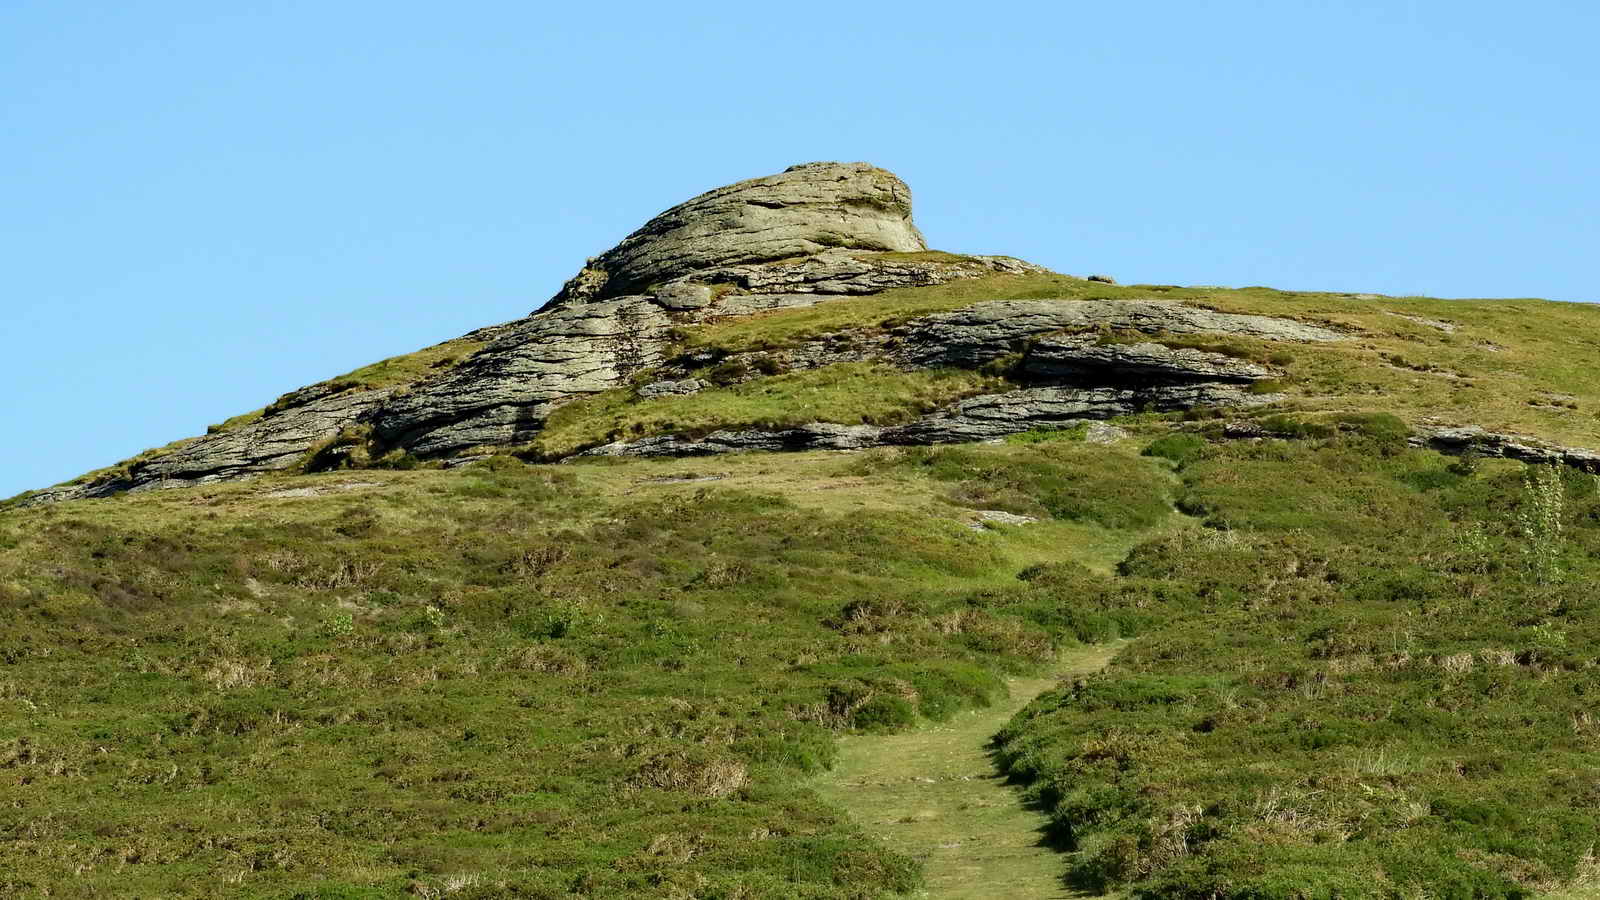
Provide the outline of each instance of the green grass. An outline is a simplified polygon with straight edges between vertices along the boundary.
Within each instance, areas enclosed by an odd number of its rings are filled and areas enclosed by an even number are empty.
[[[1073,850],[1068,865],[1072,882],[1085,889],[1130,889],[1135,896],[1253,898],[1458,896],[1519,898],[1600,874],[1588,853],[1600,838],[1594,807],[1600,742],[1591,702],[1600,690],[1600,625],[1589,584],[1598,573],[1600,495],[1591,476],[1566,476],[1565,535],[1555,550],[1562,576],[1550,585],[1530,576],[1517,510],[1527,503],[1521,466],[1500,462],[1471,477],[1457,474],[1436,454],[1405,450],[1392,439],[1356,435],[1306,441],[1212,446],[1200,458],[1185,450],[1183,505],[1209,527],[1156,538],[1133,552],[1112,576],[1068,566],[1042,569],[1007,602],[1038,607],[1052,598],[1075,609],[1080,634],[1140,635],[1104,675],[1043,696],[1002,734],[1002,759],[1051,815],[1055,836]]]
[[[987,609],[967,598],[1012,583],[1017,572],[1065,556],[1103,569],[1139,540],[1140,530],[1104,528],[1091,512],[1022,529],[972,531],[969,508],[951,502],[962,481],[908,469],[868,478],[834,453],[698,461],[538,467],[502,458],[453,471],[330,473],[0,513],[0,854],[0,894],[68,896],[393,896],[471,883],[453,896],[631,896],[866,897],[913,887],[916,864],[868,839],[805,784],[833,759],[835,733],[941,719],[997,696],[1003,675],[1034,671],[1074,638],[1044,617]],[[1118,488],[1094,490],[1106,505],[1146,492],[1159,505],[1174,487],[1164,470],[1127,452]],[[1035,447],[1006,447],[982,475],[1034,479]],[[1064,464],[1085,466],[1104,449],[1047,443]],[[275,497],[285,487],[317,487],[321,496]]]
[[[1600,575],[1600,494],[1589,476],[1565,476],[1559,522],[1532,527],[1522,467],[1493,459],[1471,465],[1405,447],[1407,429],[1424,418],[1532,433],[1565,444],[1600,446],[1599,309],[1538,301],[1460,301],[1095,283],[1038,275],[993,276],[686,328],[684,346],[756,351],[998,299],[1163,299],[1334,324],[1353,339],[1315,346],[1171,339],[1279,366],[1282,401],[1253,413],[1270,438],[1220,441],[1221,422],[1135,416],[1131,438],[1109,447],[1085,443],[1082,430],[1030,432],[993,445],[531,467],[504,456],[454,471],[328,473],[0,513],[0,893],[9,896],[389,896],[454,891],[451,896],[866,897],[916,889],[916,863],[864,833],[807,785],[833,758],[842,732],[892,733],[993,701],[1005,677],[1038,670],[1064,645],[1137,638],[1105,674],[1043,695],[1005,728],[1000,757],[1047,814],[1073,884],[1166,898],[1583,896],[1599,880],[1596,771],[1600,769],[1600,619],[1588,586]],[[532,452],[555,456],[614,439],[815,421],[894,423],[1007,382],[979,372],[903,372],[864,362],[767,377],[652,401],[624,388],[563,406]],[[344,375],[352,388],[403,386],[449,368],[477,346],[455,341]],[[1037,516],[1036,525],[972,529],[980,509]],[[1451,334],[1395,314],[1455,322]]]
[[[841,738],[837,765],[814,782],[820,797],[849,811],[855,822],[893,849],[924,861],[927,895],[954,900],[999,898],[1030,900],[1061,897],[1059,857],[1039,844],[1039,831],[1044,822],[1038,811],[1024,807],[1014,787],[992,766],[989,739],[1023,705],[1064,678],[1081,677],[1102,667],[1119,647],[1107,646],[1068,651],[1046,678],[1019,678],[1008,681],[1009,697],[988,707],[961,713],[942,723],[929,723],[892,736],[864,735]]]
[[[410,353],[390,358],[364,366],[329,381],[339,383],[350,383],[363,390],[367,390],[404,385],[452,368],[485,346],[484,342],[458,338]]]

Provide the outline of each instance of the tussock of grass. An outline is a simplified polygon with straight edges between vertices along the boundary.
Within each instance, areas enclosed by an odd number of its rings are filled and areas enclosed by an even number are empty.
[[[1002,379],[973,372],[952,370],[905,372],[881,363],[844,363],[807,371],[771,376],[720,388],[709,388],[693,395],[638,399],[632,388],[617,389],[569,403],[555,412],[532,447],[539,456],[558,457],[607,442],[666,433],[699,434],[725,427],[775,428],[813,422],[848,424],[897,424],[965,397],[1007,388]]]

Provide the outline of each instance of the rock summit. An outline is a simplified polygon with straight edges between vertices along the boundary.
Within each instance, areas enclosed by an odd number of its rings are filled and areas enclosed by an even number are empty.
[[[646,291],[650,287],[707,268],[808,256],[832,248],[872,251],[926,251],[924,238],[913,223],[910,188],[894,174],[866,163],[815,162],[794,166],[777,175],[751,179],[709,191],[657,215],[610,250],[589,261],[550,302],[555,305],[603,300]]]
[[[439,361],[407,382],[335,379],[286,394],[259,414],[22,500],[37,503],[245,478],[271,471],[316,471],[384,459],[449,459],[530,446],[558,408],[603,392],[624,390],[623,404],[693,394],[713,386],[703,377],[719,366],[745,372],[743,380],[852,362],[893,366],[907,371],[1007,366],[1009,391],[961,399],[910,422],[887,427],[814,422],[783,430],[753,429],[737,421],[713,435],[663,434],[579,448],[576,453],[616,455],[698,454],[743,449],[846,448],[988,439],[1037,427],[1100,420],[1138,410],[1260,404],[1274,396],[1257,388],[1278,373],[1269,367],[1160,342],[1160,335],[1206,333],[1299,343],[1341,340],[1342,334],[1318,326],[1265,316],[1227,315],[1156,299],[986,299],[978,294],[965,308],[936,307],[897,323],[868,315],[859,326],[780,342],[759,350],[686,350],[680,330],[760,314],[993,276],[1024,276],[1063,286],[1074,279],[1010,257],[931,253],[912,219],[911,191],[896,175],[865,163],[811,163],[716,189],[669,209],[587,264],[541,309],[523,319],[478,330],[460,340],[469,352]],[[994,282],[982,294],[1004,298],[1005,282]]]

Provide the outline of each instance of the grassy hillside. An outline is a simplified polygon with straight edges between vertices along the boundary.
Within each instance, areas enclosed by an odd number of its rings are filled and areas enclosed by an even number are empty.
[[[1204,518],[1204,528],[1142,544],[1109,577],[1066,564],[1039,568],[1017,590],[1023,597],[1055,596],[1104,622],[1107,634],[1140,635],[1105,674],[1049,693],[1018,717],[1001,737],[1001,760],[1051,813],[1054,836],[1070,850],[1070,881],[1087,889],[1127,888],[1148,897],[1519,897],[1573,883],[1598,885],[1600,754],[1600,614],[1589,586],[1600,572],[1600,495],[1596,477],[1502,463],[1476,471],[1375,439],[1346,438],[1308,443],[1246,443],[1200,448],[1184,462],[1182,507]]]
[[[877,897],[916,889],[918,864],[873,841],[808,786],[843,731],[884,732],[994,701],[1007,674],[1040,672],[1068,644],[1134,638],[1106,673],[1044,694],[1001,735],[1000,759],[1050,814],[1063,874],[1074,886],[1151,897],[1523,897],[1599,884],[1600,616],[1586,585],[1600,573],[1600,495],[1594,478],[1408,450],[1402,425],[1435,418],[1600,447],[1600,388],[1587,376],[1600,310],[1538,301],[1453,301],[1089,283],[1045,275],[1005,276],[885,294],[685,329],[682,346],[766,350],[995,298],[1158,298],[1333,323],[1358,335],[1344,344],[1284,347],[1234,338],[1214,348],[1283,367],[1285,402],[1251,413],[1285,423],[1342,420],[1343,429],[1277,428],[1311,438],[1210,442],[1176,415],[1123,421],[1132,436],[1112,446],[1086,444],[1076,432],[1039,432],[994,445],[535,466],[505,455],[457,469],[343,471],[0,512],[0,896],[99,897]],[[1002,373],[904,372],[852,362],[647,401],[625,388],[565,406],[528,458],[648,433],[802,421],[895,422],[951,399],[1006,386]],[[456,361],[444,345],[361,376],[397,385]],[[1032,526],[982,525],[980,509],[1037,516]]]
[[[0,773],[0,895],[13,896],[377,897],[466,886],[458,896],[871,896],[916,884],[916,866],[870,843],[799,783],[830,759],[837,730],[893,728],[991,699],[1002,674],[1039,665],[1068,634],[1051,610],[989,609],[969,598],[1013,581],[1016,571],[1065,556],[1106,568],[1144,531],[1162,528],[1174,483],[1159,466],[1136,455],[1059,442],[997,448],[980,487],[913,461],[831,455],[538,468],[502,458],[461,470],[302,477],[3,513],[0,523]],[[987,501],[999,478],[1010,493],[995,502],[1042,513],[1037,495],[1066,516],[1025,529],[971,529],[970,500]]]

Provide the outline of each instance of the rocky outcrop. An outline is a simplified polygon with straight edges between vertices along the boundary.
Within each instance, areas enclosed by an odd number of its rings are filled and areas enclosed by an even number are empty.
[[[39,492],[30,503],[232,479],[293,468],[332,441],[377,456],[401,450],[422,458],[442,458],[531,441],[561,404],[628,383],[647,370],[654,376],[637,390],[641,398],[691,394],[707,387],[702,370],[720,361],[715,355],[665,360],[676,327],[996,274],[1025,275],[1047,271],[1015,258],[928,253],[911,217],[910,192],[894,175],[864,164],[809,164],[709,192],[662,214],[585,267],[543,310],[518,321],[479,330],[467,337],[485,345],[469,358],[411,384],[374,391],[332,381],[284,395],[253,424],[195,439],[94,481]],[[1264,366],[1216,353],[1166,345],[1159,336],[1207,333],[1286,341],[1335,341],[1341,334],[1319,326],[1268,317],[1233,315],[1158,301],[1020,300],[985,303],[920,319],[888,331],[844,332],[748,359],[749,375],[869,359],[909,368],[974,367],[1021,352],[1007,372],[1028,387],[1008,394],[974,398],[907,425],[890,428],[820,424],[769,432],[729,430],[700,438],[651,438],[614,451],[639,455],[985,439],[1042,425],[1101,419],[1142,409],[1259,402],[1244,386],[1274,374]],[[735,364],[717,375],[720,384],[739,373]]]
[[[912,444],[960,442],[991,439],[1042,427],[1062,427],[1141,412],[1163,412],[1203,406],[1238,407],[1264,404],[1281,399],[1281,394],[1252,394],[1236,385],[1189,383],[1123,387],[1117,386],[1044,386],[972,398],[910,424],[888,429],[891,443]]]
[[[866,295],[896,288],[929,286],[994,274],[1024,274],[1048,272],[1045,268],[1010,257],[935,255],[931,258],[906,258],[844,250],[828,250],[809,258],[773,264],[719,267],[700,271],[664,286],[656,292],[665,306],[671,303],[676,294],[697,288],[706,292],[707,299],[692,307],[699,310],[711,305],[709,284],[732,285],[739,290],[722,296],[713,313],[718,316],[746,315],[778,309],[807,306],[829,299]]]
[[[656,216],[609,251],[593,259],[551,300],[554,305],[589,302],[637,293],[695,271],[722,266],[808,256],[833,247],[875,251],[922,251],[927,246],[912,221],[910,189],[893,174],[865,163],[812,163],[792,167],[777,175],[753,179],[709,191]]]
[[[90,483],[62,485],[34,493],[23,502],[30,505],[76,499],[108,496],[115,493],[197,485],[243,478],[293,467],[304,459],[311,449],[336,437],[347,428],[359,426],[393,393],[389,390],[331,392],[307,389],[285,397],[256,421],[234,430],[193,439],[166,453],[129,466],[123,474]]]
[[[671,319],[650,297],[631,297],[559,308],[528,318],[441,378],[425,383],[384,405],[374,416],[374,434],[385,446],[402,447],[420,456],[438,455],[473,446],[527,441],[537,433],[548,414],[567,399],[612,388],[638,371],[659,364]]]
[[[1186,348],[1174,348],[1151,342],[1099,344],[1094,337],[1079,337],[1039,340],[1027,349],[1019,369],[1026,375],[1038,379],[1073,380],[1091,378],[1121,378],[1141,380],[1249,383],[1268,378],[1275,374],[1271,369],[1223,354]]]
[[[1301,342],[1325,342],[1345,339],[1342,333],[1325,327],[1274,317],[1222,313],[1168,302],[1129,300],[1090,300],[1078,301],[1028,300],[989,302],[919,320],[904,328],[907,360],[919,365],[972,367],[1023,349],[1030,339],[1058,332],[1081,332],[1100,328],[1156,334],[1217,334],[1276,341]]]
[[[1063,428],[1142,411],[1164,411],[1202,406],[1250,406],[1281,400],[1281,395],[1251,394],[1235,385],[1187,384],[1125,388],[1042,387],[976,397],[957,403],[951,408],[900,426],[847,425],[812,423],[779,429],[725,429],[702,436],[663,435],[627,442],[616,442],[586,451],[583,456],[631,457],[692,456],[751,451],[854,450],[878,446],[956,443],[995,439],[1037,428]]]
[[[1485,457],[1498,457],[1539,464],[1566,465],[1586,472],[1600,474],[1600,453],[1589,449],[1558,446],[1527,436],[1493,432],[1478,426],[1422,426],[1412,440],[1413,444],[1455,455],[1470,453]]]

